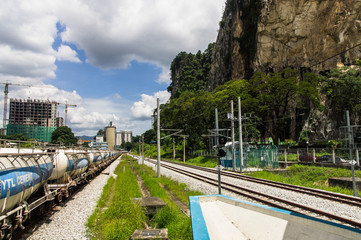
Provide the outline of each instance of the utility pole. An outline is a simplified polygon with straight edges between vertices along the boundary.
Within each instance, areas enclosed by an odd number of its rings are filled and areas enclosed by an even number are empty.
[[[144,166],[144,136],[142,133],[142,163]]]
[[[350,120],[349,116],[349,112],[347,109],[346,113],[347,127],[348,131],[349,149],[350,158],[351,162],[352,178],[353,192],[353,196],[357,196],[356,186],[355,179],[354,165],[353,156],[352,152],[353,152],[352,148],[351,133]]]
[[[239,143],[240,147],[239,145],[240,153],[240,169],[242,172],[243,163],[244,165],[243,152],[243,142],[242,129],[242,125],[241,108],[241,99],[242,98],[238,97],[239,116]]]
[[[185,145],[186,136],[184,134],[183,139],[183,161],[185,164],[185,156],[186,150],[185,152],[185,147],[186,143]]]
[[[175,140],[173,137],[173,161],[175,161]]]
[[[220,156],[217,156],[218,168],[218,194],[221,194],[221,169]],[[216,107],[215,112],[215,117],[216,133],[216,137],[217,141],[216,142],[218,147],[219,128],[218,121],[218,110]],[[219,150],[219,147],[218,148]]]
[[[232,139],[232,159],[233,171],[236,171],[236,167],[235,152],[235,144],[234,142],[235,138],[234,125],[234,111],[233,100],[231,100],[231,123]]]
[[[159,98],[157,98],[157,177],[160,178],[160,113]]]
[[[141,139],[139,136],[139,156],[141,159]],[[140,163],[139,160],[138,163]]]

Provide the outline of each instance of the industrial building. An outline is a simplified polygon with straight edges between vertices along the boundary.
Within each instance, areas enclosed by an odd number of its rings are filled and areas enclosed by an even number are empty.
[[[46,100],[46,101],[27,99],[28,100],[18,99],[10,99],[9,122],[7,126],[7,135],[19,134],[23,134],[28,137],[38,139],[39,141],[50,142],[52,133],[57,127],[57,120],[56,116],[57,110],[57,103],[53,101]]]
[[[124,131],[116,132],[116,127],[114,127],[111,121],[108,126],[104,128],[104,136],[100,135],[95,136],[95,141],[90,144],[94,148],[104,148],[106,142],[108,149],[113,150],[121,145],[126,142],[131,142],[132,140],[132,131]]]
[[[112,123],[111,121],[107,127],[105,127],[105,139],[108,144],[108,148],[109,150],[113,150],[115,149],[116,141],[116,127],[112,125]]]
[[[132,140],[132,131],[121,131],[116,133],[116,145],[119,146],[126,142],[131,142]]]

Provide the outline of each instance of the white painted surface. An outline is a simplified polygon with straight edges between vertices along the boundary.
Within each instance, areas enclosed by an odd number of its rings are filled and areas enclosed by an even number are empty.
[[[204,218],[206,222],[209,234],[211,239],[260,239],[283,239],[284,233],[287,226],[287,221],[285,220],[236,206],[218,200],[211,202],[200,202]]]
[[[359,230],[339,225],[337,226],[332,223],[315,218],[310,218],[299,215],[295,215],[291,212],[255,204],[221,195],[212,195],[208,196],[199,196],[198,198],[202,213],[202,217],[205,222],[207,231],[211,240],[236,239],[243,239],[262,240],[266,239],[275,240],[281,239],[294,240],[310,240],[319,239],[336,240],[347,239],[352,240],[357,239],[361,239],[361,234]]]

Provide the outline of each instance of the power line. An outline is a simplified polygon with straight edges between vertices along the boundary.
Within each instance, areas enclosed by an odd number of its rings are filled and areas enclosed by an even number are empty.
[[[311,68],[316,66],[329,60],[340,55],[349,51],[359,46],[361,46],[361,43],[358,44],[350,48],[343,51],[332,56],[317,63],[309,67]]]

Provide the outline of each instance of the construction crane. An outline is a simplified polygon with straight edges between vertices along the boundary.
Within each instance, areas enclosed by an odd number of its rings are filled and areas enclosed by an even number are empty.
[[[5,135],[6,131],[6,124],[7,108],[8,94],[9,92],[8,87],[9,85],[20,86],[24,86],[31,87],[30,85],[20,84],[15,84],[7,82],[5,83],[0,83],[1,84],[5,85],[4,96],[4,105],[3,122],[3,128],[4,130],[0,133],[4,135]]]
[[[59,104],[65,105],[65,126],[67,126],[67,118],[68,106],[71,107],[77,107],[77,105],[65,103],[59,103],[58,101],[58,105]]]

